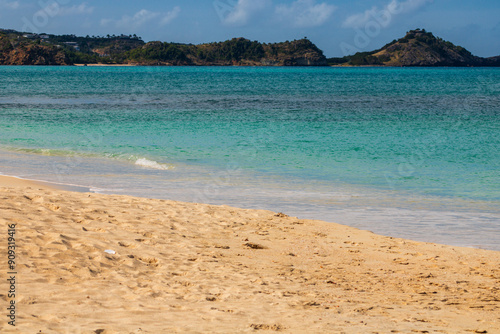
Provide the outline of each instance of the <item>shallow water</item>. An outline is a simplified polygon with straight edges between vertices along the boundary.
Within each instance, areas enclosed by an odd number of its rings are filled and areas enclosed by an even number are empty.
[[[106,193],[123,193],[140,196],[269,209],[297,216],[338,222],[383,234],[449,244],[480,247],[500,250],[500,148],[500,69],[316,68],[160,67],[92,68],[64,67],[0,67],[0,173],[82,186]]]

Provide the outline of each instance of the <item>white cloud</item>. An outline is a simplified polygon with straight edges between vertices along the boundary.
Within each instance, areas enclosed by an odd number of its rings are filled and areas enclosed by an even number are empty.
[[[116,22],[116,26],[122,28],[128,27],[137,28],[141,26],[145,23],[154,19],[160,15],[159,13],[149,11],[145,9],[142,9],[131,17],[127,15],[124,15],[121,19]]]
[[[370,9],[365,11],[364,13],[360,13],[349,16],[343,23],[342,26],[346,28],[360,28],[364,26],[370,21],[373,20],[382,19],[388,25],[391,17],[398,14],[403,14],[411,12],[425,5],[434,0],[409,0],[403,1],[393,0],[381,9],[375,6]]]
[[[12,1],[4,0],[0,0],[0,8],[15,9],[17,9],[20,5],[19,1]]]
[[[231,25],[242,25],[246,24],[253,15],[257,12],[265,8],[270,2],[269,0],[238,0],[238,1],[232,10],[228,14],[224,19],[224,23]]]
[[[172,11],[165,13],[154,12],[144,9],[140,10],[132,16],[128,15],[123,15],[121,19],[118,20],[114,19],[101,19],[101,26],[113,25],[118,28],[136,29],[140,27],[149,22],[155,22],[159,17],[160,19],[159,25],[164,25],[169,23],[177,17],[181,11],[181,7],[175,6]]]
[[[70,7],[66,6],[60,6],[58,2],[54,1],[46,6],[35,13],[33,17],[50,17],[50,18],[66,16],[86,14],[90,14],[94,11],[94,7],[89,7],[86,2],[79,5],[75,5]]]
[[[58,13],[58,15],[64,16],[69,15],[70,15],[90,14],[94,11],[94,7],[88,7],[87,3],[83,3],[79,5],[75,5],[71,7],[61,7]]]
[[[181,7],[177,6],[173,8],[173,10],[165,14],[163,18],[161,19],[160,24],[161,25],[165,25],[169,23],[175,19],[176,18],[177,18],[181,11]]]
[[[289,20],[295,27],[310,27],[319,26],[326,22],[332,15],[336,8],[335,6],[324,3],[316,3],[316,0],[297,0],[290,5],[278,5],[276,8],[276,13],[284,20]]]
[[[408,1],[398,3],[396,0],[393,0],[388,6],[390,9],[394,11],[398,11],[402,13],[407,13],[415,10],[425,5],[430,2],[433,2],[433,0],[406,0]]]
[[[369,10],[367,10],[363,13],[360,13],[349,16],[343,23],[342,26],[346,28],[358,28],[363,26],[373,18],[376,14],[379,11],[377,7],[373,7]]]

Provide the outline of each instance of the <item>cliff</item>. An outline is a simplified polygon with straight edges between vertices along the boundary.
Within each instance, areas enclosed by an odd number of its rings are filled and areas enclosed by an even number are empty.
[[[124,54],[133,49],[140,47],[145,44],[138,36],[125,36],[127,35],[102,37],[96,36],[79,37],[74,35],[62,35],[40,34],[23,33],[12,30],[8,30],[0,29],[0,65],[70,65],[76,63],[122,63],[125,59]]]
[[[46,45],[36,42],[30,43],[26,43],[15,41],[11,41],[6,34],[0,34],[0,65],[67,65],[71,63],[64,51],[53,45]]]

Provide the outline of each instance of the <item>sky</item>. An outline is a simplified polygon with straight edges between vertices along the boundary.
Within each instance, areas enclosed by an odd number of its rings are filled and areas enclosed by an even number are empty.
[[[41,33],[87,35],[138,34],[145,42],[154,40],[195,44],[225,40],[237,37],[242,37],[263,42],[278,42],[306,37],[322,49],[327,57],[340,57],[360,51],[370,51],[381,47],[395,39],[403,37],[407,31],[417,28],[425,29],[444,39],[464,47],[476,55],[484,57],[500,55],[500,0],[459,1],[455,0],[254,0],[124,0],[117,1],[95,0],[37,0],[33,1],[13,0],[0,0],[0,28]]]

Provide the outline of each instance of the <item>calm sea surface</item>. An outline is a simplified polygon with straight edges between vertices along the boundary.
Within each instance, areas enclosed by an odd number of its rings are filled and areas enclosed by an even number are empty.
[[[401,68],[253,68],[231,67],[0,67],[0,174],[90,187],[93,191],[282,211],[290,215],[337,222],[387,235],[427,241],[500,250],[500,69]]]

